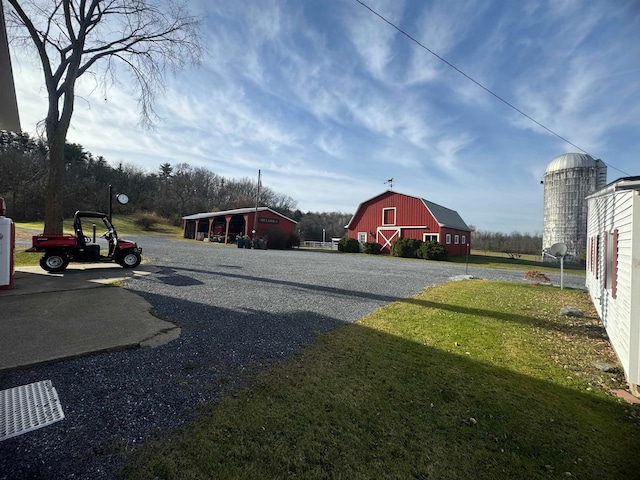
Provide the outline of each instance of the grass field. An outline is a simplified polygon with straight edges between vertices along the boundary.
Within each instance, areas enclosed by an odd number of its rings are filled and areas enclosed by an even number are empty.
[[[558,272],[560,269],[560,262],[541,262],[541,256],[523,254],[518,258],[511,258],[507,254],[498,252],[492,252],[476,250],[472,250],[468,258],[469,264],[483,267],[524,270],[536,270],[544,272]],[[575,274],[585,273],[585,265],[579,265],[565,264],[564,268],[568,273]],[[452,257],[447,260],[454,263],[466,263],[468,257],[463,256],[459,257]]]
[[[135,224],[136,216],[113,215],[113,223],[119,236],[126,235],[150,234],[148,233],[168,235],[174,238],[182,238],[182,229],[165,223],[157,223],[152,230],[145,230]],[[26,241],[30,241],[31,236],[43,232],[43,222],[16,222],[16,238]],[[16,248],[14,259],[15,266],[33,266],[37,265],[43,253],[37,253],[25,252],[26,248]],[[73,233],[73,219],[65,219],[63,223],[64,233]],[[101,221],[96,224],[96,234],[101,235],[105,229],[104,225]],[[82,224],[88,237],[92,235],[92,227],[91,223]]]
[[[381,309],[358,322],[323,335],[292,360],[260,377],[254,386],[207,409],[190,425],[131,454],[122,478],[137,479],[272,478],[339,479],[398,478],[460,479],[633,478],[640,469],[640,411],[611,395],[609,389],[622,386],[622,373],[604,373],[595,368],[592,361],[617,362],[586,293],[576,290],[477,280],[447,283]],[[587,315],[578,319],[558,316],[558,309],[566,304],[583,310]]]
[[[522,270],[536,270],[548,273],[557,273],[560,268],[559,263],[541,263],[540,256],[528,255],[524,254],[519,258],[510,258],[506,253],[490,252],[472,250],[470,256],[451,257],[445,261],[458,264],[466,264],[491,268],[496,268]],[[152,230],[145,230],[135,224],[136,216],[130,216],[114,215],[113,222],[120,235],[148,234],[152,233],[169,235],[176,239],[182,239],[182,228],[162,223],[157,223]],[[31,235],[42,232],[43,225],[40,221],[30,223],[16,223],[17,235],[25,239],[30,239]],[[17,249],[15,260],[16,266],[37,265],[40,254],[25,253],[23,249]],[[568,273],[577,274],[584,274],[585,266],[566,264],[565,269]],[[73,233],[73,219],[65,219],[64,224],[64,233]],[[98,236],[104,231],[100,223],[97,227]],[[387,257],[392,260],[397,257]],[[339,253],[334,251],[330,253]]]
[[[119,234],[134,234],[155,233],[173,235],[182,235],[182,228],[171,225],[161,222],[154,224],[151,230],[145,230],[136,224],[137,215],[113,215],[112,222]],[[16,222],[16,228],[35,233],[41,233],[43,230],[43,222]],[[64,233],[73,233],[73,218],[63,220]],[[100,221],[96,221],[98,236],[105,231],[104,224]],[[91,235],[91,222],[83,222],[83,226],[86,234]]]

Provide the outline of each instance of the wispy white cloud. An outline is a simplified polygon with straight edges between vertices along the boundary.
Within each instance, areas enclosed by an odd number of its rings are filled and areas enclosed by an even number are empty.
[[[296,1],[276,0],[231,2],[220,0],[192,1],[193,8],[205,16],[203,35],[209,52],[201,68],[183,72],[169,81],[156,106],[161,119],[152,131],[140,128],[135,95],[123,85],[112,86],[105,94],[89,79],[80,83],[69,140],[112,162],[131,162],[153,171],[163,162],[198,165],[228,177],[252,177],[260,167],[267,186],[294,197],[303,211],[353,211],[359,203],[385,189],[384,180],[394,176],[397,190],[421,196],[459,211],[465,220],[484,229],[534,231],[541,229],[542,194],[538,181],[548,161],[571,149],[454,71],[355,2]],[[635,81],[640,64],[640,30],[629,11],[582,0],[513,2],[463,0],[452,2],[389,2],[381,0],[367,3],[437,53],[539,121],[598,156],[604,156],[637,175],[637,162],[640,85]],[[24,58],[14,62],[23,127],[31,133],[46,111],[46,95],[34,63]]]
[[[347,30],[352,43],[361,61],[366,69],[375,79],[384,81],[389,73],[387,69],[394,56],[394,45],[399,34],[395,29],[389,28],[377,16],[373,15],[367,9],[359,7],[353,10],[353,16],[343,18],[343,24]],[[398,22],[404,9],[404,1],[387,2],[373,1],[368,3],[371,8],[392,22]]]

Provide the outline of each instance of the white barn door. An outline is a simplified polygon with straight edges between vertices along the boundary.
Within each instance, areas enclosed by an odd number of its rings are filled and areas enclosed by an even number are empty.
[[[390,253],[390,249],[393,242],[399,238],[401,229],[399,228],[395,228],[379,227],[377,230],[377,236],[376,240],[382,247],[381,252],[386,253]]]

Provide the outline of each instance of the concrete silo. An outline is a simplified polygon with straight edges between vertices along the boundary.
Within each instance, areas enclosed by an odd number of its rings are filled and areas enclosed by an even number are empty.
[[[586,246],[587,222],[587,196],[604,187],[607,182],[607,168],[605,163],[586,154],[580,153],[568,153],[559,156],[549,163],[544,174],[544,209],[543,232],[543,248],[547,248],[556,243],[565,243],[568,249],[565,261],[577,263],[582,259],[583,250]],[[544,260],[549,260],[547,256],[543,256]]]

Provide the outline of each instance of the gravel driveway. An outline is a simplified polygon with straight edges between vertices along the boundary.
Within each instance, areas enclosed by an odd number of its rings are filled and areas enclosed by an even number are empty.
[[[125,288],[143,297],[153,305],[157,314],[180,325],[183,333],[179,339],[158,348],[121,351],[67,360],[53,364],[0,374],[0,390],[50,378],[58,392],[66,417],[63,421],[0,443],[0,479],[113,478],[121,465],[123,453],[192,419],[201,403],[215,401],[248,385],[261,370],[296,353],[303,346],[311,342],[317,332],[326,332],[340,325],[353,322],[383,305],[418,293],[426,287],[465,273],[465,266],[379,257],[335,254],[304,251],[268,251],[228,248],[197,242],[172,241],[153,236],[136,237],[146,259],[161,269],[158,274],[132,279]],[[523,272],[469,267],[469,274],[479,278],[523,281]],[[565,286],[584,287],[584,277],[565,275]]]

